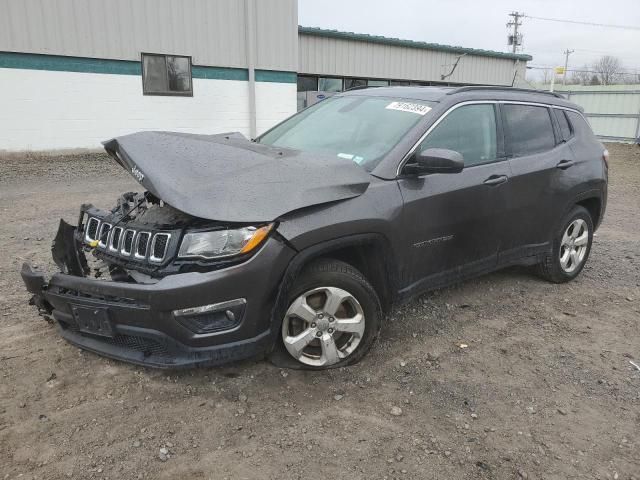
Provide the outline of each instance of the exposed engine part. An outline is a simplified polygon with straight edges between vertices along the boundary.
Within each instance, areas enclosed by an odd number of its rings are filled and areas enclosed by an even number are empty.
[[[127,192],[118,198],[116,207],[112,211],[113,214],[118,214],[122,216],[120,221],[131,220],[135,219],[137,215],[145,211],[149,206],[149,200],[148,196],[151,195],[147,192],[142,193],[132,192]]]
[[[151,204],[137,215],[136,220],[141,223],[156,227],[161,226],[169,226],[174,229],[176,225],[186,225],[192,223],[195,218],[163,202],[156,204]]]

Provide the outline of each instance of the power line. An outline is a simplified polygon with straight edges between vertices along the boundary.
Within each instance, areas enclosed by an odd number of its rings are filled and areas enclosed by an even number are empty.
[[[576,69],[568,69],[566,71],[570,72],[589,73],[598,74],[602,72],[596,70]],[[552,70],[556,67],[546,66],[534,66],[528,65],[526,69],[547,70]],[[640,74],[640,71],[630,72],[624,72],[616,72],[616,74],[621,75],[633,75],[635,76]]]
[[[617,52],[609,52],[601,51],[597,52],[593,51],[594,53],[598,53],[599,55],[588,54],[576,48],[574,51],[573,55],[580,58],[573,61],[572,63],[576,63],[589,64],[598,59],[597,57],[606,55],[616,57],[625,63],[623,64],[632,64],[638,61],[640,57],[631,55],[630,56],[618,55]],[[534,50],[530,52],[536,58],[548,57],[553,56],[554,58],[559,55],[557,51],[543,50]]]
[[[527,65],[527,68],[542,69],[553,69],[557,67],[553,65],[552,65]],[[625,70],[629,72],[630,73],[640,73],[640,67],[623,67],[625,68],[621,68],[621,71]],[[583,71],[596,71],[591,69],[586,68],[578,69],[578,70]],[[569,69],[569,71],[574,71],[577,69]]]
[[[555,22],[575,24],[593,26],[609,28],[614,28],[640,31],[640,26],[626,25],[609,24],[590,22],[562,19],[544,17],[540,17],[527,15],[523,15],[524,17],[539,20]]]

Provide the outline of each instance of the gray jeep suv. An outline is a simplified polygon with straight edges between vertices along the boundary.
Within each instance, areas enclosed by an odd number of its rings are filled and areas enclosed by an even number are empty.
[[[74,345],[106,356],[155,367],[210,365],[267,354],[289,366],[318,369],[348,365],[360,360],[373,344],[391,304],[423,292],[511,265],[529,265],[550,282],[566,282],[578,276],[588,259],[594,231],[601,221],[606,207],[608,153],[593,134],[579,107],[557,95],[542,92],[493,87],[392,87],[348,91],[321,102],[282,122],[252,142],[238,134],[196,135],[162,132],[135,133],[105,142],[105,150],[140,183],[145,191],[124,193],[110,211],[83,204],[76,226],[62,221],[51,250],[60,271],[48,279],[25,264],[21,274],[40,313],[54,317],[61,335]]]

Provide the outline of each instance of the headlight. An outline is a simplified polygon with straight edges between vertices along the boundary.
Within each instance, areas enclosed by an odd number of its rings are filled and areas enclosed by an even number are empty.
[[[187,233],[184,237],[179,250],[178,257],[194,257],[206,259],[211,259],[236,255],[250,252],[259,245],[261,244],[273,227],[273,223],[262,227],[247,227],[236,229],[220,230],[216,231]]]

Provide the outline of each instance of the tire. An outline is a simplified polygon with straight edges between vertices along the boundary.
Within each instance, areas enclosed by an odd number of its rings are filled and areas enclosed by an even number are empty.
[[[378,336],[382,321],[382,311],[380,301],[374,289],[361,272],[345,262],[330,259],[315,262],[306,267],[296,279],[289,293],[286,311],[281,313],[280,343],[288,357],[293,360],[296,368],[319,370],[341,367],[357,363],[371,348]]]
[[[537,267],[538,274],[545,279],[554,283],[564,283],[572,280],[579,275],[588,259],[592,244],[594,229],[593,221],[588,211],[583,207],[576,205],[571,210],[563,219],[560,227],[554,234],[552,241],[552,253],[546,256]],[[586,244],[581,240],[586,232]],[[568,253],[568,260],[563,261],[566,257]],[[573,242],[569,241],[572,237]]]

